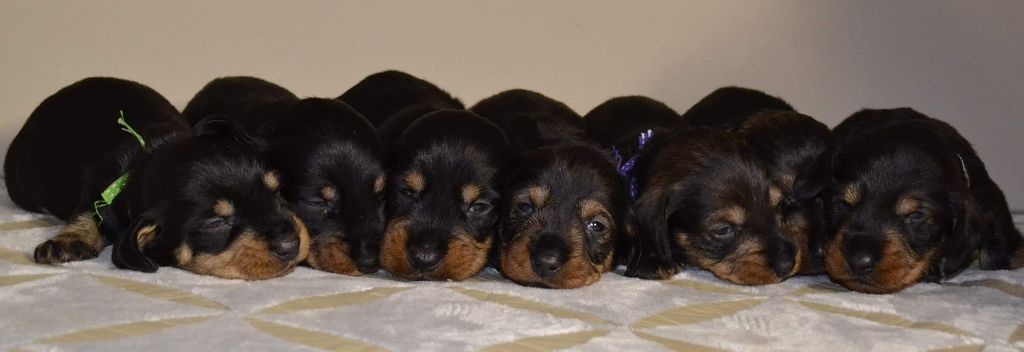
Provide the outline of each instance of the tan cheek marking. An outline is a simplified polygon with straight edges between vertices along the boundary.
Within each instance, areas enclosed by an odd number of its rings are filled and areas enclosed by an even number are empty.
[[[232,204],[228,201],[224,199],[221,199],[216,201],[213,208],[214,214],[220,217],[226,218],[231,217],[234,213],[234,208]]]
[[[308,264],[315,269],[330,272],[353,276],[363,275],[357,268],[349,253],[349,247],[346,243],[331,235],[323,235],[321,236],[316,236],[312,242],[309,256],[307,260]]]
[[[386,175],[379,175],[374,181],[374,193],[379,194],[384,191],[386,177],[384,176]]]
[[[855,205],[859,202],[861,195],[860,190],[851,185],[842,189],[841,195],[842,199],[851,205]]]
[[[734,253],[730,254],[722,261],[714,262],[705,258],[698,258],[698,265],[710,271],[717,277],[733,283],[745,285],[759,285],[775,283],[781,281],[770,267],[763,254],[763,246],[759,241],[751,240],[745,240],[739,245]]]
[[[417,172],[410,172],[404,176],[404,180],[407,187],[414,192],[421,192],[425,187],[425,180],[423,175]]]
[[[331,202],[337,199],[337,192],[335,188],[330,186],[324,186],[320,191],[321,197],[326,201]]]
[[[917,210],[920,206],[920,202],[913,198],[906,196],[902,196],[897,202],[895,211],[897,215],[904,216],[908,215],[912,213]]]
[[[465,204],[471,204],[475,202],[479,199],[482,190],[479,186],[470,184],[462,187],[461,193],[462,199]]]
[[[436,280],[451,280],[460,281],[475,275],[483,269],[487,263],[488,253],[493,244],[493,236],[487,236],[483,242],[476,241],[472,234],[461,228],[457,228],[453,232],[454,237],[449,242],[447,248],[447,253],[438,267],[434,272],[429,274],[430,278]]]
[[[293,216],[294,227],[299,241],[299,252],[295,258],[288,262],[282,262],[269,253],[269,245],[253,232],[244,232],[229,245],[227,249],[218,254],[195,254],[186,244],[178,248],[175,253],[179,267],[199,274],[231,279],[258,280],[268,279],[282,276],[292,271],[298,263],[307,259],[309,252],[309,238],[307,229],[301,220]]]
[[[409,280],[416,280],[422,277],[415,273],[408,262],[407,248],[409,219],[401,218],[393,219],[388,222],[380,252],[380,264],[385,270],[394,275]]]
[[[543,206],[546,202],[549,196],[549,191],[546,187],[538,186],[533,186],[528,188],[526,193],[530,200],[534,205],[535,207],[539,207]]]
[[[264,174],[263,181],[267,188],[272,191],[277,191],[280,185],[279,179],[276,173],[272,172],[268,172]]]
[[[772,207],[778,206],[782,199],[782,191],[777,187],[773,186],[769,188],[769,200]]]

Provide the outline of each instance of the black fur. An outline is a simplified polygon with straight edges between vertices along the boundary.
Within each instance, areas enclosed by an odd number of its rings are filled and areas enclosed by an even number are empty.
[[[388,145],[395,140],[409,123],[428,112],[444,109],[464,109],[464,105],[460,101],[432,83],[400,71],[388,70],[369,75],[342,94],[337,99],[346,103],[365,116],[371,124],[384,131],[382,140]],[[402,122],[391,121],[394,127],[386,128],[381,127],[385,122],[397,115],[403,115]]]
[[[106,245],[114,244],[113,261],[118,267],[149,272],[156,271],[158,266],[178,266],[200,273],[233,278],[259,279],[284,275],[301,259],[304,231],[282,199],[265,185],[264,178],[271,171],[258,154],[260,144],[229,119],[209,119],[199,123],[193,134],[179,113],[158,93],[138,83],[110,78],[88,78],[65,88],[45,100],[29,118],[12,145],[5,164],[8,185],[17,204],[34,211],[48,211],[71,222],[54,237],[37,247],[35,257],[37,262],[54,263],[92,258]],[[96,227],[92,204],[112,181],[127,172],[131,178],[110,207],[102,208],[102,231]],[[263,243],[263,248],[245,250],[247,260],[224,261],[213,267],[216,256],[230,249],[242,236],[250,243]],[[132,135],[120,130],[116,122],[119,110],[123,110],[129,125],[141,134],[146,143],[144,149]],[[213,210],[218,201],[230,204],[231,216],[216,216]]]
[[[283,102],[290,102],[298,99],[292,92],[274,83],[259,78],[246,76],[232,76],[214,79],[207,84],[191,99],[182,112],[183,117],[193,126],[203,119],[215,115],[226,115],[235,118],[247,116],[246,120],[240,120],[250,129],[249,123],[255,125],[262,123],[262,119],[257,119],[256,116],[264,117],[269,116],[262,113],[270,106],[277,105]]]

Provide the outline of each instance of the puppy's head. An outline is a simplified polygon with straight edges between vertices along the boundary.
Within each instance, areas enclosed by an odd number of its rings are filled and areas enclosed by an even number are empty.
[[[592,284],[613,267],[616,247],[634,228],[629,202],[619,183],[616,173],[604,154],[591,147],[576,145],[540,149],[528,154],[511,174],[502,204],[499,263],[502,273],[511,280],[526,285],[555,288],[575,288]]]
[[[497,126],[470,112],[457,110],[441,110],[421,117],[405,129],[394,150],[392,169],[388,176],[387,197],[387,225],[381,250],[381,266],[396,276],[412,280],[461,280],[476,274],[487,264],[489,251],[493,244],[498,216],[496,209],[499,199],[498,189],[506,168],[508,145],[507,139]]]
[[[781,198],[776,210],[782,234],[792,237],[802,249],[799,261],[802,274],[818,274],[824,271],[822,243],[824,239],[824,202],[821,196],[823,190],[832,180],[832,157],[835,147],[835,139],[828,127],[808,116],[790,111],[768,110],[747,118],[739,129],[751,145],[766,162],[773,185],[781,191]]]
[[[280,184],[279,176],[256,153],[257,142],[246,134],[230,119],[211,118],[198,123],[194,137],[157,148],[134,169],[126,191],[129,210],[140,212],[120,235],[114,246],[113,261],[118,267],[148,272],[156,271],[159,266],[176,266],[196,273],[235,279],[264,279],[281,276],[289,272],[308,255],[309,241],[305,226],[290,210],[278,191]]]
[[[969,191],[966,169],[972,162],[969,155],[959,155],[947,148],[944,139],[932,133],[925,123],[910,121],[864,132],[841,146],[836,158],[836,183],[829,192],[830,203],[829,220],[832,227],[825,247],[826,267],[833,280],[853,290],[871,293],[887,293],[899,291],[921,280],[936,281],[959,272],[973,260],[980,241],[979,236],[983,222]]]
[[[260,131],[269,141],[269,154],[273,163],[282,173],[282,194],[310,230],[311,248],[307,263],[315,269],[350,275],[359,275],[379,270],[379,249],[384,230],[383,208],[384,170],[384,153],[371,125],[359,114],[342,102],[331,99],[307,98],[293,104]]]
[[[676,263],[693,264],[710,271],[720,278],[739,284],[765,284],[778,282],[796,273],[799,269],[800,245],[794,238],[780,233],[774,209],[781,200],[781,190],[773,186],[762,163],[740,136],[728,132],[708,129],[698,129],[683,134],[653,155],[641,184],[642,193],[635,206],[643,236],[653,236],[652,242],[662,258],[670,258]],[[638,276],[653,277],[648,273],[639,273]],[[673,271],[663,271],[664,276]]]

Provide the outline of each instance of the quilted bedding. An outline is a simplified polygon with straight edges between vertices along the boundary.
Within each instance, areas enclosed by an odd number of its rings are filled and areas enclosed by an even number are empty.
[[[595,285],[570,291],[519,287],[490,269],[464,282],[404,282],[382,273],[361,277],[348,277],[301,268],[286,277],[258,282],[234,281],[196,275],[173,268],[161,268],[155,275],[114,269],[108,248],[97,259],[57,266],[35,265],[29,256],[35,245],[55,233],[61,224],[52,218],[19,210],[0,187],[0,349],[22,351],[51,350],[109,351],[218,350],[274,351],[287,350],[420,350],[424,351],[503,350],[647,351],[664,350],[827,350],[831,351],[902,350],[1010,351],[1024,349],[1024,271],[983,271],[972,269],[943,284],[920,284],[894,295],[870,295],[850,292],[822,277],[798,277],[773,286],[747,287],[728,284],[700,271],[687,270],[668,281],[644,281],[610,273]]]

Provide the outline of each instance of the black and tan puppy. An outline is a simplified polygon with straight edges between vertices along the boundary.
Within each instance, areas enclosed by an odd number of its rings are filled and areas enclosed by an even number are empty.
[[[920,281],[938,282],[956,275],[977,259],[981,268],[991,270],[1020,268],[1024,263],[1021,233],[1015,228],[1002,191],[990,178],[983,164],[969,143],[951,126],[908,108],[885,110],[863,110],[851,116],[834,129],[840,144],[837,157],[830,218],[832,233],[826,244],[826,267],[833,280],[853,290],[871,293],[887,293],[899,291]]]
[[[574,288],[589,285],[599,280],[602,274],[613,269],[630,233],[633,229],[629,200],[620,185],[610,153],[599,148],[587,135],[579,115],[563,104],[540,94],[524,90],[510,90],[483,100],[470,109],[501,126],[512,141],[518,160],[503,191],[499,231],[498,266],[504,276],[520,284],[553,288]]]
[[[263,122],[263,118],[269,118],[268,107],[294,101],[298,99],[292,92],[274,83],[259,78],[246,76],[231,76],[214,79],[203,87],[189,102],[181,113],[192,126],[205,118],[214,115],[225,115],[235,118],[245,115],[249,117],[240,122],[250,129]]]
[[[359,275],[379,270],[379,250],[384,231],[384,218],[385,154],[372,126],[360,114],[344,103],[334,99],[306,98],[289,104],[259,129],[259,135],[267,140],[269,158],[282,175],[282,193],[309,229],[311,236],[311,245],[308,264],[316,269],[351,275]]]
[[[9,149],[4,169],[13,201],[29,210],[47,212],[70,221],[55,237],[37,246],[34,259],[41,263],[56,263],[94,258],[107,245],[113,243],[113,263],[119,267],[153,273],[160,266],[176,266],[193,272],[227,278],[263,279],[285,275],[307,256],[308,240],[305,227],[277,193],[278,176],[257,153],[261,145],[230,119],[206,119],[191,131],[179,113],[158,93],[137,83],[111,78],[89,78],[68,86],[45,100],[31,115]],[[123,112],[127,126],[123,132],[117,118]],[[114,196],[109,206],[103,202]]]
[[[826,125],[808,116],[795,112],[789,104],[780,99],[752,89],[733,87],[725,87],[717,90],[704,98],[683,115],[697,126],[721,127],[739,133],[752,145],[759,156],[766,162],[773,185],[780,192],[781,200],[775,209],[778,217],[782,232],[798,242],[798,265],[800,274],[820,274],[824,272],[824,256],[822,246],[825,236],[825,201],[822,196],[822,191],[831,181],[831,159],[836,144],[834,136]]]
[[[391,150],[391,166],[388,173],[386,214],[387,225],[381,250],[380,263],[385,269],[396,276],[411,280],[462,280],[474,275],[486,266],[497,231],[499,193],[510,159],[508,142],[503,132],[497,126],[473,113],[463,110],[441,110],[419,117],[404,130]]]
[[[460,101],[432,83],[400,71],[388,70],[369,75],[342,94],[337,99],[344,102],[365,116],[376,129],[383,144],[389,146],[395,143],[407,126],[420,117],[430,112],[446,109],[464,110],[464,106]]]
[[[634,205],[639,221],[639,234],[629,259],[626,275],[651,279],[665,279],[678,272],[683,265],[694,265],[709,271],[718,277],[739,284],[765,284],[778,282],[794,274],[798,268],[796,261],[799,249],[798,243],[780,231],[774,209],[781,200],[780,192],[772,186],[766,167],[752,146],[740,135],[719,129],[694,128],[668,141],[660,141],[654,151],[644,156],[638,163],[640,196]]]

